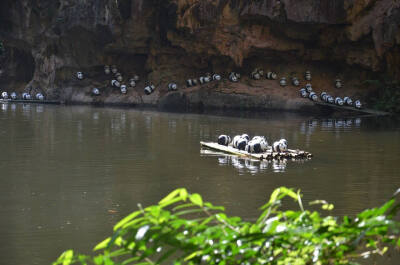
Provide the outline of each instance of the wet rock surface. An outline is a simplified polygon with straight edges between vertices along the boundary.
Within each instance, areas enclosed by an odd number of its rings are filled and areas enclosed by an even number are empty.
[[[400,80],[400,2],[389,0],[261,0],[255,1],[233,0],[119,0],[82,1],[78,0],[23,0],[19,1],[3,0],[0,4],[0,37],[6,52],[0,56],[0,86],[3,91],[42,91],[47,98],[74,103],[119,104],[137,106],[157,106],[163,109],[206,109],[210,108],[245,109],[282,109],[295,111],[309,107],[312,103],[299,97],[297,86],[280,87],[278,80],[251,80],[248,75],[257,67],[273,71],[289,80],[294,76],[300,79],[300,87],[305,85],[304,71],[311,70],[313,78],[311,82],[317,92],[327,91],[338,96],[356,96],[364,99],[374,94],[376,87],[366,86],[364,81],[378,79],[384,76]],[[134,74],[138,74],[142,79],[135,88],[128,87],[128,93],[124,95],[110,85],[110,77],[104,74],[103,65],[116,65],[127,83]],[[190,88],[185,88],[185,79],[198,78],[207,72],[221,74],[224,80]],[[243,77],[238,84],[226,80],[230,71],[240,72]],[[143,93],[146,81],[154,83],[156,90],[150,96]],[[168,82],[177,82],[178,92],[167,92]],[[337,77],[344,81],[344,87],[339,90],[334,88],[334,81]],[[84,80],[77,80],[74,74],[81,70],[85,76]],[[94,96],[90,93],[94,87],[98,87],[102,95]]]

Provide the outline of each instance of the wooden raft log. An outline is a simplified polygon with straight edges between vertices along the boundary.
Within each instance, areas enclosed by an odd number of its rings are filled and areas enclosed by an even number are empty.
[[[273,152],[270,146],[268,151],[264,153],[249,153],[245,151],[239,150],[231,146],[227,146],[221,145],[217,143],[211,142],[202,142],[201,140],[200,144],[202,147],[206,147],[211,149],[220,151],[240,156],[247,157],[255,158],[259,160],[263,160],[282,159],[286,158],[287,159],[308,159],[312,157],[312,154],[306,151],[289,149],[287,152]]]

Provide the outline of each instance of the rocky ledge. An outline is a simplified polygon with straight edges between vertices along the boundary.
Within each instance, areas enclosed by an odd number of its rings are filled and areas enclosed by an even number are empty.
[[[400,79],[400,2],[391,0],[116,0],[20,0],[3,0],[0,4],[0,40],[4,47],[0,56],[0,89],[10,91],[41,91],[49,98],[61,100],[65,102],[146,105],[158,106],[162,108],[232,108],[297,110],[309,107],[312,103],[298,97],[298,89],[291,87],[280,88],[276,81],[263,80],[256,81],[246,78],[235,84],[226,81],[185,89],[185,79],[198,77],[207,72],[216,72],[226,76],[231,71],[237,71],[247,78],[255,67],[262,67],[265,71],[272,70],[281,76],[302,78],[305,70],[310,70],[313,74],[312,84],[317,92],[326,91],[338,96],[356,96],[366,100],[376,93],[376,87],[366,84],[365,80],[379,80],[383,78]],[[103,67],[105,65],[117,64],[125,79],[137,73],[142,80],[152,82],[158,88],[151,96],[143,95],[144,82],[122,95],[112,90],[103,76]],[[166,87],[171,80],[179,84],[180,91],[168,93]],[[100,97],[90,96],[90,90],[98,85],[104,91]],[[342,79],[345,87],[336,90],[333,83],[336,78]],[[83,71],[87,78],[80,82],[75,79],[76,71]]]

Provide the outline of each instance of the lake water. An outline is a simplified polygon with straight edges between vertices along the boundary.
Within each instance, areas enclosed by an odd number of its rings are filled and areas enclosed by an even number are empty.
[[[0,234],[2,241],[0,245],[0,264],[49,264],[57,258],[63,250],[71,248],[86,253],[98,242],[111,233],[113,224],[127,214],[136,209],[139,202],[146,206],[156,202],[175,188],[186,187],[191,192],[200,192],[206,200],[226,207],[229,214],[239,215],[248,220],[255,220],[259,213],[257,208],[265,202],[275,187],[284,186],[302,189],[305,202],[316,199],[324,199],[335,204],[334,215],[354,214],[368,207],[377,206],[389,198],[400,185],[400,121],[392,118],[374,118],[318,119],[290,114],[274,113],[253,115],[237,113],[227,116],[166,113],[119,108],[97,108],[86,106],[51,106],[7,103],[0,105],[0,201],[1,205]],[[201,151],[199,141],[215,141],[218,135],[223,133],[232,135],[244,133],[251,135],[264,135],[269,139],[287,138],[290,147],[303,149],[315,154],[311,160],[298,162],[264,163]]]

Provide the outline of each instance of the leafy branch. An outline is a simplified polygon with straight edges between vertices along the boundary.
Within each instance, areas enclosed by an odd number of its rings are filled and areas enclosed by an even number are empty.
[[[373,255],[383,255],[390,245],[400,245],[398,237],[400,224],[393,219],[399,210],[400,205],[394,197],[379,208],[367,209],[353,218],[345,216],[341,219],[329,215],[324,217],[317,211],[304,210],[301,193],[281,186],[272,193],[268,202],[260,208],[262,213],[256,222],[247,222],[238,217],[228,217],[224,212],[224,208],[204,201],[198,193],[190,194],[183,188],[173,191],[156,205],[144,208],[140,205],[138,210],[125,217],[114,226],[114,233],[96,246],[93,250],[100,253],[96,256],[91,256],[76,254],[71,250],[65,251],[52,265],[88,264],[105,265],[122,265],[131,264],[150,265],[167,263],[180,264],[273,264],[279,265],[288,264],[304,265],[309,264],[354,264],[353,259]],[[299,210],[281,210],[282,201],[289,197],[299,204]],[[322,200],[310,202],[311,205],[320,205],[323,210],[332,210],[334,205]]]

